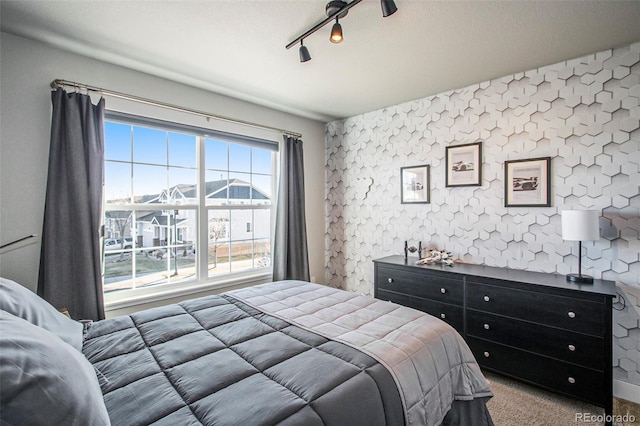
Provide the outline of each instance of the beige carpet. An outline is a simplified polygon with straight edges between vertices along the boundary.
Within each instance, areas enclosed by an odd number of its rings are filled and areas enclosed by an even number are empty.
[[[593,425],[603,425],[603,422],[592,422],[593,416],[604,416],[604,410],[590,404],[564,397],[487,372],[484,373],[495,395],[488,403],[489,410],[496,426],[557,426],[586,424]],[[628,414],[635,417],[635,422],[622,423],[613,423],[619,425],[631,425],[640,426],[640,406],[627,401],[614,399],[614,415],[621,415]]]

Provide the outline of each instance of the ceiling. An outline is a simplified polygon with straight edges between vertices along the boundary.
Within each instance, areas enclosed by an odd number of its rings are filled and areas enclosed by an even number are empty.
[[[326,1],[310,0],[108,1],[68,1],[0,0],[2,31],[41,41],[60,48],[208,90],[302,116],[323,121],[347,117],[588,54],[640,40],[640,1],[594,0],[557,1],[458,1],[396,0],[398,12],[383,19],[379,0],[365,0],[352,8],[341,22],[345,41],[337,45],[328,41],[331,24],[305,39],[312,61],[299,63],[297,46],[287,50],[285,46],[323,18]]]

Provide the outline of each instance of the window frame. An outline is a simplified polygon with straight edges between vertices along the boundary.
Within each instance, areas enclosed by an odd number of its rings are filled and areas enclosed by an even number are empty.
[[[273,273],[272,266],[257,268],[235,272],[231,271],[221,275],[210,277],[208,271],[208,223],[209,211],[214,210],[232,211],[241,209],[254,211],[263,210],[270,210],[269,241],[272,248],[273,244],[277,198],[277,184],[279,176],[280,141],[233,133],[218,130],[113,111],[106,111],[104,121],[158,129],[164,131],[192,135],[196,137],[196,168],[198,188],[196,204],[164,204],[152,205],[140,203],[107,203],[106,197],[103,197],[103,220],[107,211],[122,210],[132,211],[135,218],[135,211],[164,210],[195,210],[198,241],[196,245],[196,279],[172,283],[168,282],[152,286],[102,293],[107,311],[164,300],[173,297],[218,289],[261,283],[270,281]],[[212,139],[231,144],[237,144],[269,150],[273,152],[271,156],[271,197],[269,205],[247,204],[207,205],[206,190],[206,181],[207,173],[205,151],[207,139]],[[255,242],[255,224],[251,228],[251,239]],[[233,173],[227,162],[227,172]],[[126,163],[135,164],[132,159]],[[136,267],[134,262],[131,269]]]

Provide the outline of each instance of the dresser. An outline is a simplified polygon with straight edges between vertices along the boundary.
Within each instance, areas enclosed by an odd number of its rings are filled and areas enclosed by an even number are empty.
[[[506,376],[603,407],[608,415],[612,414],[612,301],[616,294],[615,282],[595,279],[593,284],[578,284],[566,281],[566,276],[477,265],[457,264],[453,267],[437,265],[415,265],[416,257],[391,256],[375,260],[374,297],[421,310],[439,318],[453,326],[465,339],[481,367]]]

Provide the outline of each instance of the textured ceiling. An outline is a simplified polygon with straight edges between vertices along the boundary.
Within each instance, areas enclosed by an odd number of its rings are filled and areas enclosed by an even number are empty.
[[[366,0],[352,8],[342,22],[345,41],[337,46],[327,41],[331,24],[304,40],[313,59],[306,63],[299,63],[297,46],[287,51],[284,46],[324,17],[325,2],[313,0],[156,1],[19,1],[0,0],[2,31],[42,41],[67,50],[295,114],[324,121],[346,117],[549,64],[640,40],[640,1],[441,1],[395,0],[399,11],[387,18],[382,18],[379,0]]]

